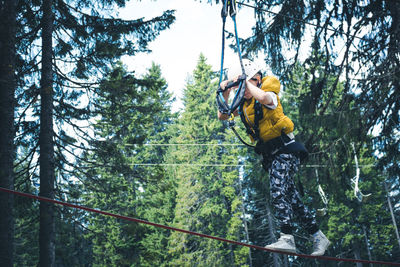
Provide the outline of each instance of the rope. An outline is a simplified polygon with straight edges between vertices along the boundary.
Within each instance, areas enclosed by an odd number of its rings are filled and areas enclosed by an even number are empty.
[[[185,166],[190,167],[188,166],[205,167],[233,167],[250,166],[252,165],[244,164],[209,164],[183,163],[133,163],[130,165],[135,166]]]
[[[234,133],[241,142],[248,147],[253,148],[255,148],[255,145],[248,144],[247,142],[243,140],[243,139],[236,130],[233,125],[231,126],[230,127]]]
[[[370,264],[380,264],[385,265],[400,266],[400,263],[366,260],[359,259],[339,258],[332,257],[326,256],[313,256],[306,254],[291,253],[275,251],[259,246],[237,241],[231,240],[209,235],[191,231],[169,226],[134,218],[90,208],[57,200],[26,193],[0,187],[0,191],[17,195],[29,198],[61,205],[83,210],[90,212],[101,214],[107,216],[114,217],[120,219],[143,224],[150,225],[156,227],[174,231],[181,232],[187,234],[220,241],[241,246],[247,247],[268,252],[275,253],[283,254],[305,258],[325,260],[341,262],[363,263]]]

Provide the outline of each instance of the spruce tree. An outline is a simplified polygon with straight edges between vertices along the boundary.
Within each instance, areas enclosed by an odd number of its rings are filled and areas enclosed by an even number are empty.
[[[286,112],[294,121],[297,135],[300,139],[305,140],[310,153],[308,159],[300,170],[298,180],[302,186],[305,201],[315,210],[324,207],[321,197],[318,195],[317,186],[321,185],[328,198],[327,215],[318,219],[321,227],[332,242],[329,252],[334,251],[335,254],[346,253],[346,257],[370,259],[392,260],[380,252],[379,246],[374,239],[379,236],[386,241],[382,242],[390,245],[394,241],[391,235],[381,236],[376,228],[385,233],[390,232],[391,228],[388,207],[382,202],[384,198],[383,177],[372,166],[376,165],[376,159],[372,156],[372,137],[359,130],[360,115],[355,105],[353,95],[347,94],[348,104],[343,112],[335,112],[335,108],[340,102],[344,89],[343,83],[338,83],[337,93],[330,100],[330,106],[324,108],[329,92],[323,91],[318,95],[310,89],[308,76],[312,66],[303,67],[299,63],[293,70],[291,77],[292,83],[284,88],[282,100]],[[357,157],[361,168],[360,173],[359,187],[363,193],[373,193],[367,201],[359,202],[355,196],[351,179],[356,176],[354,153],[351,145],[354,144]],[[320,80],[326,79],[327,86],[331,86],[334,81],[334,77],[324,77],[323,69],[316,67]],[[300,242],[298,246],[301,250],[306,249],[311,244]],[[318,100],[313,108],[309,106],[313,98]],[[393,250],[393,245],[384,246],[385,249]],[[375,226],[377,217],[380,222],[379,227]],[[323,107],[325,112],[324,116],[319,115]]]
[[[176,204],[174,216],[174,226],[188,230],[235,240],[241,240],[245,239],[242,221],[242,203],[239,192],[239,167],[213,167],[212,164],[237,164],[239,160],[237,152],[218,145],[233,140],[227,140],[223,130],[223,125],[217,118],[215,99],[216,83],[211,81],[216,77],[204,56],[200,55],[197,65],[193,73],[193,78],[187,83],[183,96],[184,109],[177,125],[177,135],[170,140],[175,143],[194,144],[172,148],[167,162],[179,164],[170,170],[171,174],[176,179]],[[246,266],[248,258],[248,249],[210,240],[175,232],[170,235],[169,250],[173,258],[170,264],[184,266]]]
[[[91,115],[89,107],[83,103],[85,98],[90,99],[98,85],[98,78],[102,78],[122,55],[134,55],[139,52],[146,51],[148,43],[156,38],[159,32],[167,28],[174,20],[173,11],[167,11],[162,15],[147,21],[142,18],[128,21],[114,18],[113,8],[124,6],[126,1],[45,1],[41,2],[33,1],[19,1],[17,46],[19,55],[17,64],[21,69],[20,75],[26,77],[18,91],[18,105],[17,109],[19,130],[17,144],[31,149],[27,152],[24,167],[35,177],[39,169],[40,175],[40,194],[52,198],[57,195],[62,198],[71,197],[79,197],[70,185],[73,184],[73,169],[79,154],[91,137],[82,125],[84,121],[88,121]],[[40,241],[41,251],[40,266],[54,266],[56,249],[56,237],[54,227],[56,214],[52,205],[42,203],[41,208],[41,226]],[[40,160],[36,161],[40,148]]]
[[[263,51],[265,61],[285,86],[294,88],[297,84],[301,90],[291,91],[290,100],[285,105],[294,108],[293,115],[298,126],[298,138],[306,144],[311,153],[311,162],[317,165],[329,166],[329,170],[319,170],[321,182],[336,190],[333,195],[339,205],[343,205],[347,208],[337,212],[343,214],[348,212],[349,216],[344,224],[349,237],[353,237],[354,243],[346,247],[334,248],[340,251],[353,251],[347,256],[356,257],[373,257],[374,250],[370,251],[364,238],[365,234],[353,234],[361,231],[370,236],[365,220],[360,225],[360,217],[363,211],[351,196],[352,188],[349,181],[354,175],[354,156],[350,144],[354,143],[359,157],[376,166],[376,172],[367,168],[361,170],[362,178],[372,183],[361,183],[365,191],[374,190],[376,196],[382,196],[384,178],[389,182],[389,194],[398,201],[399,195],[395,189],[399,184],[398,147],[399,115],[398,110],[399,66],[399,16],[400,6],[397,1],[351,1],[343,2],[318,0],[314,1],[280,1],[251,1],[244,4],[246,9],[254,6],[256,22],[252,29],[254,34],[241,42],[243,53],[251,57]],[[384,236],[387,252],[395,257],[400,251],[393,245],[394,231],[390,236]],[[380,219],[385,221],[385,229],[389,228],[387,204],[385,214],[380,214]],[[306,179],[305,188],[316,188],[315,179]],[[315,177],[314,169],[310,168],[302,177]],[[382,206],[385,200],[378,198],[374,204]],[[317,200],[319,195],[314,195],[309,201]],[[394,214],[398,220],[398,212],[395,207]],[[296,72],[303,72],[300,76],[292,75]],[[332,229],[339,226],[332,222]],[[304,68],[298,69],[299,63]],[[382,258],[388,257],[380,254]]]
[[[82,162],[82,169],[86,171],[80,174],[84,187],[84,197],[86,205],[124,215],[164,223],[170,216],[168,207],[170,186],[170,182],[166,179],[162,168],[151,168],[142,165],[161,163],[164,156],[165,150],[145,145],[149,143],[163,143],[168,142],[168,138],[165,134],[166,128],[174,121],[170,111],[171,95],[167,91],[166,81],[161,77],[160,67],[153,64],[144,77],[139,79],[127,72],[121,64],[117,64],[107,78],[102,82],[94,105],[97,114],[97,121],[94,125],[94,133],[97,140],[91,143],[93,149],[85,154]],[[151,229],[147,226],[94,215],[88,216],[89,230],[86,234],[86,238],[91,241],[93,249],[93,266],[123,266],[134,265],[148,266],[155,262],[161,263],[165,260],[166,233]],[[159,212],[166,216],[159,217]],[[151,241],[157,242],[150,245]]]
[[[37,266],[39,259],[39,248],[38,244],[39,228],[39,203],[30,199],[22,197],[17,197],[15,200],[15,223],[14,262],[15,266]],[[25,162],[24,158],[28,157],[30,149],[29,147],[20,146],[16,159],[15,170],[15,190],[37,195],[39,186],[38,182],[38,175],[31,174],[28,162]]]

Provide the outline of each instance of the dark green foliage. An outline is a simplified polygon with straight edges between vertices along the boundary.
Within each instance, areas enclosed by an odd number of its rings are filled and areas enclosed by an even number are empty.
[[[38,238],[39,232],[39,207],[38,203],[27,198],[17,197],[14,204],[15,206],[15,247],[14,251],[15,255],[14,266],[36,266],[39,258]],[[38,194],[38,189],[32,186],[31,181],[29,178],[29,173],[23,176],[19,176],[16,180],[16,190],[34,194]]]
[[[305,143],[311,153],[309,159],[303,165],[318,166],[319,182],[329,197],[329,212],[327,217],[321,218],[321,229],[329,229],[328,236],[337,242],[331,248],[335,254],[346,253],[347,257],[375,258],[391,260],[396,259],[400,249],[397,244],[388,206],[385,200],[383,181],[389,181],[389,188],[391,199],[398,202],[399,168],[397,158],[399,154],[399,93],[399,19],[400,5],[395,1],[347,1],[343,2],[318,0],[308,1],[246,1],[245,3],[258,8],[255,12],[256,23],[253,27],[253,35],[242,42],[242,50],[248,56],[254,56],[259,52],[264,52],[266,62],[284,85],[282,97],[285,112],[294,120],[297,139]],[[303,167],[299,175],[301,183],[297,185],[304,191],[304,200],[315,208],[320,208],[324,206],[317,193],[317,185],[315,167]],[[354,155],[351,146],[354,142],[359,162],[372,167],[361,167],[360,186],[362,192],[372,193],[372,198],[366,203],[358,203],[354,196],[351,180],[355,175]],[[384,241],[378,245],[372,245],[379,235]],[[394,212],[395,218],[399,219],[398,207]],[[300,248],[303,249],[304,242],[300,242]],[[240,21],[240,10],[237,19]]]
[[[155,164],[162,163],[166,151],[145,146],[150,143],[168,142],[168,137],[164,133],[167,126],[173,122],[173,116],[170,111],[171,95],[166,90],[166,82],[161,76],[160,68],[154,64],[142,79],[137,79],[131,73],[127,73],[121,63],[117,64],[107,78],[101,84],[98,90],[96,99],[93,103],[97,121],[94,125],[94,133],[97,140],[92,143],[93,151],[86,153],[81,169],[85,171],[80,174],[85,185],[85,192],[84,197],[86,205],[103,210],[165,224],[171,220],[171,213],[173,194],[173,185],[165,175],[163,169],[142,166],[141,164]],[[92,241],[94,266],[128,266],[133,264],[148,266],[156,262],[162,263],[165,259],[168,233],[157,229],[151,229],[147,226],[91,214],[88,217],[88,230],[85,237]]]
[[[54,118],[57,129],[55,133],[56,138],[57,162],[58,167],[68,173],[67,166],[72,165],[69,157],[77,155],[80,147],[77,142],[84,144],[91,138],[84,126],[92,115],[87,103],[92,97],[98,81],[122,55],[134,55],[139,52],[148,51],[147,44],[158,36],[159,32],[168,28],[174,20],[173,11],[167,11],[162,15],[147,21],[140,19],[129,21],[113,18],[112,8],[116,6],[125,6],[125,0],[113,1],[53,1],[52,9],[55,22],[53,31],[54,77]],[[40,104],[38,80],[39,72],[40,50],[35,47],[40,40],[40,19],[42,14],[40,1],[18,1],[18,23],[17,44],[19,56],[18,64],[20,87],[17,91],[18,104],[17,109],[17,125],[19,132],[17,139],[18,144],[29,146],[32,151],[29,155],[28,160],[36,155],[35,151],[38,137],[38,117],[40,113]],[[78,139],[77,135],[84,139]],[[110,11],[101,10],[106,8]]]
[[[390,220],[390,214],[385,199],[385,193],[383,185],[385,178],[377,169],[373,168],[377,161],[373,156],[372,137],[360,129],[361,121],[360,112],[355,106],[354,95],[347,95],[347,107],[340,112],[335,111],[345,90],[340,82],[337,87],[328,107],[323,105],[327,100],[327,91],[313,92],[306,78],[309,74],[308,70],[296,65],[291,75],[292,83],[287,85],[283,94],[283,104],[287,114],[294,120],[297,136],[304,140],[310,152],[310,156],[301,169],[299,179],[304,188],[304,200],[315,208],[323,208],[324,204],[316,192],[318,183],[322,186],[328,198],[328,215],[319,218],[320,225],[333,243],[330,250],[337,254],[347,251],[346,257],[355,257],[368,258],[368,249],[373,258],[390,261],[391,257],[381,251],[375,240],[377,236],[384,240],[380,248],[390,254],[395,252],[394,241],[389,234],[383,235],[378,232],[386,233],[393,232],[393,226]],[[361,169],[359,187],[363,193],[372,193],[372,197],[365,203],[361,203],[355,198],[351,180],[356,175],[356,171],[352,143],[355,144],[357,156]],[[326,86],[334,83],[334,77],[326,77]],[[321,78],[316,80],[316,84],[324,78],[324,74],[318,73]],[[298,247],[310,245],[300,241]],[[315,172],[317,168],[319,181]],[[317,67],[315,71],[322,72]],[[313,106],[313,100],[318,99]],[[324,115],[320,115],[322,110],[324,111]]]
[[[186,86],[183,99],[185,108],[177,125],[177,134],[171,141],[176,143],[195,144],[170,148],[169,162],[174,162],[182,165],[170,169],[170,174],[176,181],[176,206],[174,216],[174,226],[188,230],[235,240],[241,240],[245,239],[242,221],[244,215],[241,207],[242,203],[239,192],[239,168],[211,166],[215,164],[234,164],[238,163],[237,150],[217,145],[229,141],[223,133],[222,123],[217,118],[215,103],[215,90],[218,86],[210,81],[215,77],[210,66],[206,64],[206,59],[201,55],[193,75],[193,79]],[[224,243],[175,232],[170,235],[169,250],[172,256],[171,264],[181,266],[247,266],[248,249],[234,246]],[[202,144],[215,144],[213,145],[200,145]]]
[[[41,178],[52,177],[57,179],[56,188],[47,190],[62,199],[81,201],[82,188],[74,183],[82,178],[75,173],[76,163],[80,161],[81,150],[87,150],[92,137],[89,123],[96,115],[90,103],[97,93],[98,83],[118,60],[123,55],[134,55],[139,52],[148,52],[148,43],[155,39],[161,31],[167,29],[174,20],[174,11],[166,11],[163,15],[149,20],[139,19],[128,21],[115,18],[113,8],[125,6],[125,0],[92,1],[66,1],[58,0],[47,2],[52,6],[44,10],[42,1],[31,0],[29,1],[18,1],[17,18],[16,66],[18,87],[16,91],[17,104],[16,109],[16,122],[17,130],[16,145],[19,151],[24,151],[23,155],[19,156],[16,165],[25,167],[18,170],[17,179],[27,179],[31,174],[32,182],[38,182],[38,174],[39,130],[48,127],[43,134],[53,137],[47,139],[53,142],[52,152],[41,149],[43,157],[53,158],[54,166],[49,168],[49,172]],[[83,215],[57,210],[57,233],[51,238],[57,238],[56,252],[57,262],[74,263],[67,260],[72,257],[78,260],[87,256],[91,251],[79,249],[86,242],[82,239],[85,223]],[[46,54],[50,61],[44,61],[45,56],[40,42],[45,39],[45,31],[51,37],[46,40],[52,39],[52,45]],[[46,111],[40,106],[44,100],[39,87],[47,88],[49,94]],[[50,29],[41,21],[45,13],[55,21]],[[46,112],[54,122],[45,124],[38,117]],[[47,69],[47,86],[38,83],[43,76],[43,69]],[[63,250],[57,245],[64,242],[72,245]],[[70,241],[65,231],[74,231]],[[20,263],[20,255],[16,254],[16,260]],[[38,260],[31,257],[31,264]],[[156,112],[164,108],[157,107]],[[45,169],[43,164],[39,170]],[[71,220],[75,222],[71,228]]]
[[[345,2],[331,1],[280,1],[251,1],[247,3],[261,8],[256,10],[256,23],[253,29],[253,35],[242,43],[244,54],[253,55],[260,51],[265,52],[265,60],[285,86],[283,98],[285,110],[295,122],[298,139],[303,141],[312,154],[306,164],[327,166],[319,169],[320,182],[326,191],[333,206],[328,225],[324,218],[321,222],[321,228],[329,226],[329,235],[340,244],[332,245],[337,254],[346,251],[352,251],[346,256],[368,258],[367,252],[370,248],[371,258],[394,259],[400,249],[393,240],[384,242],[385,254],[369,243],[377,236],[381,236],[374,227],[374,215],[380,218],[380,232],[393,231],[386,238],[395,237],[388,207],[384,199],[383,180],[390,181],[392,198],[398,200],[399,193],[393,189],[399,185],[399,170],[397,158],[399,154],[398,136],[399,126],[399,56],[399,19],[400,5],[395,1],[349,1]],[[372,192],[373,198],[366,204],[361,204],[356,201],[353,194],[350,179],[355,176],[354,157],[351,147],[351,142],[355,144],[359,160],[376,168],[361,168],[360,188],[364,192]],[[302,170],[301,176],[305,191],[305,199],[317,200],[315,174],[313,167]],[[335,235],[335,231],[346,233],[343,238]],[[365,240],[365,234],[368,240],[368,246]]]

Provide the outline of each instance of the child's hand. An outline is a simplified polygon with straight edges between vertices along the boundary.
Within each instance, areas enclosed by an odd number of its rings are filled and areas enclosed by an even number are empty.
[[[230,80],[225,80],[220,83],[220,87],[224,92],[225,90],[225,88],[229,81]],[[230,89],[229,87],[228,89]]]

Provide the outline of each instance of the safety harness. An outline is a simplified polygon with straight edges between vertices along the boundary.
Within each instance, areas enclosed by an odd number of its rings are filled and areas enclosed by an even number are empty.
[[[228,122],[228,125],[243,144],[250,147],[256,147],[253,145],[249,144],[243,140],[234,127],[235,124],[233,112],[239,107],[243,106],[244,99],[246,75],[243,63],[237,30],[236,15],[236,0],[223,0],[223,6],[221,11],[222,23],[222,40],[221,59],[221,63],[219,85],[220,85],[223,80],[224,66],[225,35],[225,27],[226,19],[229,14],[233,21],[236,41],[236,45],[237,49],[242,72],[241,76],[237,80],[236,82],[232,82],[228,83],[224,89],[219,86],[217,92],[216,99],[219,111],[223,114],[227,114],[230,118]],[[232,101],[230,105],[225,101],[223,94],[226,90],[235,86],[239,86]]]
[[[252,126],[250,119],[246,118],[246,114],[243,110],[246,77],[247,77],[243,63],[237,30],[236,19],[236,0],[223,0],[223,6],[221,11],[222,23],[222,40],[221,63],[219,85],[223,82],[224,64],[225,36],[225,29],[226,19],[229,14],[233,21],[237,48],[242,73],[237,81],[228,83],[224,89],[219,86],[216,98],[219,111],[223,114],[227,114],[229,116],[228,125],[243,144],[249,147],[255,148],[256,153],[262,154],[269,153],[273,154],[278,151],[287,152],[298,152],[298,151],[307,153],[303,145],[298,143],[291,139],[283,132],[281,136],[265,142],[262,141],[260,137],[259,121],[263,118],[263,113],[262,104],[257,101],[254,103],[255,115],[254,123]],[[234,127],[235,123],[234,118],[234,111],[238,109],[240,117],[246,128],[247,133],[252,136],[253,140],[257,142],[256,146],[249,144],[242,139]],[[228,104],[223,95],[226,90],[235,86],[239,86],[231,103],[232,104]]]
[[[239,113],[241,120],[245,126],[247,133],[257,142],[255,146],[252,146],[255,148],[255,152],[259,154],[263,154],[264,156],[269,157],[276,154],[283,153],[293,153],[297,154],[302,160],[306,157],[308,153],[302,144],[297,142],[289,137],[284,131],[284,129],[282,129],[281,135],[275,138],[271,139],[267,141],[262,140],[260,136],[260,130],[259,123],[262,119],[264,115],[262,104],[258,101],[254,99],[254,123],[247,117],[247,113],[244,109],[244,102],[240,105]]]
[[[245,85],[246,75],[242,60],[242,58],[237,30],[236,21],[236,1],[228,0],[224,0],[222,9],[221,14],[223,24],[222,31],[222,42],[221,63],[219,84],[222,82],[224,69],[223,68],[224,59],[225,41],[225,27],[226,19],[229,14],[233,20],[236,40],[236,45],[239,57],[240,64],[241,66],[242,74],[236,82],[231,82],[223,89],[219,86],[217,93],[217,102],[220,113],[231,115],[240,105],[244,101]],[[230,105],[226,102],[223,96],[224,91],[227,89],[238,85],[240,85]]]
[[[254,123],[251,123],[250,119],[247,116],[243,109],[244,105],[244,100],[243,102],[240,106],[239,111],[239,113],[241,120],[245,126],[246,130],[246,132],[254,139],[252,140],[258,141],[260,138],[259,122],[263,117],[263,112],[261,103],[258,102],[260,101],[255,100],[254,109],[255,118],[254,119]]]

